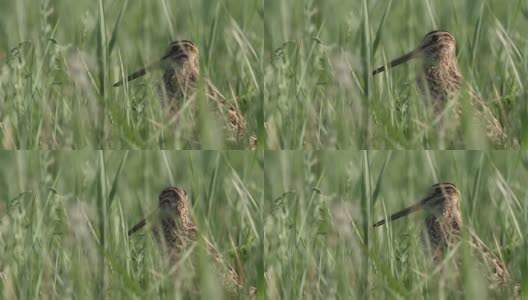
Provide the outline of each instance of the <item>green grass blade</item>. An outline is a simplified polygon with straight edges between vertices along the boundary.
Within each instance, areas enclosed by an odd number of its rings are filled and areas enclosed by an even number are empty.
[[[118,35],[122,17],[126,9],[128,4],[128,0],[124,0],[124,1],[119,12],[118,16],[113,28],[110,40],[108,47],[108,54],[109,56],[112,52],[116,43]]]
[[[117,191],[118,184],[121,174],[122,169],[127,159],[129,151],[126,151],[123,156],[120,163],[116,173],[112,182],[110,193],[108,197],[108,207],[111,207],[112,203]]]

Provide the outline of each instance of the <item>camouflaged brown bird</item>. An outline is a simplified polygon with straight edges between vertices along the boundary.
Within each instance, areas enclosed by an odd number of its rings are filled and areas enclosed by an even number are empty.
[[[454,184],[450,183],[440,183],[432,186],[431,190],[426,197],[416,204],[401,210],[393,214],[389,217],[389,221],[393,221],[417,211],[424,210],[428,213],[425,222],[425,229],[427,233],[427,240],[424,247],[431,256],[433,264],[437,265],[441,264],[449,247],[461,241],[462,229],[463,223],[462,223],[460,207],[460,192]],[[470,242],[471,247],[481,260],[492,270],[491,287],[503,286],[509,283],[510,279],[510,275],[502,259],[490,250],[473,231],[469,230]],[[373,225],[376,227],[385,224],[387,220],[382,220]]]
[[[188,40],[179,40],[170,43],[164,56],[159,60],[132,74],[127,77],[126,81],[130,81],[145,75],[147,72],[161,67],[163,70],[163,84],[162,93],[166,101],[169,111],[174,115],[184,104],[184,100],[195,100],[196,92],[200,77],[199,70],[199,50],[193,42]],[[228,139],[232,141],[239,141],[244,135],[247,126],[246,121],[236,106],[227,102],[225,97],[218,90],[208,79],[204,79],[205,89],[207,98],[217,114],[218,118],[225,120],[225,128],[228,133]],[[248,145],[252,150],[256,145],[256,137],[252,134]],[[122,85],[124,80],[114,83],[114,87]]]
[[[426,34],[421,43],[417,48],[406,54],[373,71],[373,76],[388,69],[404,63],[412,59],[419,58],[422,62],[422,68],[418,71],[417,80],[418,87],[423,97],[430,102],[435,116],[442,114],[452,99],[453,101],[455,116],[454,122],[460,123],[461,108],[457,100],[461,89],[462,76],[459,70],[456,58],[456,41],[453,35],[446,31],[435,30]],[[507,137],[500,123],[496,118],[488,107],[469,85],[468,89],[476,115],[473,121],[478,122],[483,122],[486,129],[486,133],[490,141],[497,147],[505,147],[505,141]]]
[[[222,276],[221,282],[227,292],[234,295],[241,291],[243,287],[242,282],[237,272],[225,262],[221,255],[211,242],[203,236],[198,234],[197,228],[192,221],[190,216],[188,195],[184,190],[176,187],[170,187],[163,190],[159,196],[159,210],[142,220],[127,232],[129,236],[145,226],[147,222],[152,223],[152,228],[156,241],[166,249],[171,263],[176,263],[181,257],[182,252],[186,250],[191,244],[196,243],[200,237],[206,246],[208,255],[213,258],[214,266],[217,273]],[[254,294],[254,288],[249,291]]]

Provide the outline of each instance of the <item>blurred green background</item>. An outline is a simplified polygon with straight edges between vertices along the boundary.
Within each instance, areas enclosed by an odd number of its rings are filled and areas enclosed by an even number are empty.
[[[265,251],[266,275],[268,279],[268,297],[272,299],[460,299],[512,299],[513,286],[491,290],[486,276],[491,271],[479,266],[477,256],[463,243],[445,263],[443,272],[434,271],[421,248],[420,233],[424,225],[425,213],[419,212],[383,227],[372,228],[372,224],[401,209],[416,203],[426,195],[433,184],[445,181],[455,183],[461,192],[462,219],[466,228],[472,228],[495,254],[502,256],[511,274],[511,283],[522,282],[524,292],[528,287],[528,255],[525,229],[528,225],[526,179],[528,175],[528,157],[526,153],[503,151],[490,152],[456,151],[267,151],[265,157],[265,196],[266,218],[264,228],[266,238]]]
[[[19,1],[2,1],[0,7],[0,55],[0,104],[3,148],[14,149],[70,148],[153,149],[165,148],[178,149],[192,149],[247,148],[246,143],[226,144],[217,125],[204,110],[204,116],[197,121],[183,113],[177,127],[169,123],[169,117],[160,104],[159,87],[161,72],[157,71],[131,83],[128,90],[123,87],[113,88],[112,84],[150,62],[161,58],[170,42],[179,39],[192,39],[200,49],[200,72],[213,82],[229,101],[236,102],[247,121],[249,130],[261,137],[263,131],[262,92],[263,4],[259,1],[224,0],[220,1],[79,1],[23,0]]]
[[[528,3],[523,0],[504,1],[500,0],[426,1],[414,0],[392,1],[357,1],[329,0],[279,1],[266,1],[264,29],[266,66],[264,75],[266,90],[264,101],[267,133],[267,148],[278,149],[481,149],[492,148],[481,126],[470,121],[464,124],[462,137],[440,132],[416,88],[415,79],[418,62],[414,61],[374,77],[370,74],[374,69],[418,46],[426,33],[438,29],[450,31],[457,39],[457,59],[464,81],[478,92],[509,135],[507,142],[509,148],[516,141],[526,144],[528,140],[528,95],[526,87],[528,75]],[[463,115],[467,121],[473,112],[469,106]],[[471,101],[463,92],[460,100]]]
[[[170,298],[207,297],[214,293],[215,297],[222,297],[220,275],[210,271],[212,267],[207,267],[211,260],[205,258],[195,277],[187,273],[185,262],[199,254],[198,248],[184,259],[175,275],[168,272],[171,267],[160,253],[151,234],[145,229],[128,238],[126,232],[158,206],[158,196],[162,189],[171,186],[181,187],[188,192],[192,206],[192,215],[201,233],[215,245],[224,259],[240,273],[246,287],[253,286],[264,292],[262,217],[263,182],[262,153],[231,151],[226,152],[204,151],[151,152],[147,151],[104,151],[43,152],[3,152],[0,156],[0,267],[0,296],[5,299],[54,298],[100,298],[104,295],[109,299],[132,298]],[[190,284],[196,283],[198,277],[198,292]]]

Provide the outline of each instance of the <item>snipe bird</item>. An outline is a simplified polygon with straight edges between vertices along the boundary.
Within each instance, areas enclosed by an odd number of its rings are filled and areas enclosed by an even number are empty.
[[[189,40],[179,40],[170,43],[166,52],[160,60],[150,64],[128,76],[126,81],[130,81],[145,75],[149,71],[160,68],[163,69],[163,83],[162,94],[164,94],[170,113],[176,113],[183,105],[184,100],[191,99],[195,96],[199,80],[199,51],[195,44]],[[246,121],[236,106],[227,102],[225,97],[218,90],[208,79],[204,78],[206,96],[210,101],[217,113],[227,121],[226,128],[230,140],[237,140],[242,137],[246,129]],[[253,135],[250,139],[250,148],[256,144],[256,140]],[[123,85],[124,79],[114,84],[115,87]]]
[[[427,240],[424,246],[428,251],[426,253],[431,255],[433,264],[438,265],[441,263],[449,247],[461,241],[463,222],[462,221],[460,207],[460,192],[454,184],[450,183],[440,183],[432,186],[429,194],[416,204],[401,210],[393,214],[389,217],[389,221],[393,221],[417,211],[424,210],[428,213],[425,222],[425,229],[427,233]],[[499,285],[506,285],[511,277],[503,261],[490,250],[473,231],[469,230],[470,242],[471,247],[480,258],[493,270],[492,287]],[[372,225],[375,227],[385,224],[387,220],[382,220]]]
[[[167,250],[168,257],[171,263],[176,263],[181,257],[181,253],[200,238],[202,239],[207,248],[207,253],[213,258],[215,269],[222,277],[222,284],[228,293],[235,294],[242,289],[242,282],[237,272],[225,262],[219,252],[210,241],[203,236],[199,235],[197,228],[191,219],[189,205],[188,194],[183,189],[176,187],[170,187],[163,190],[159,196],[159,209],[151,214],[148,218],[142,220],[129,230],[128,237],[144,227],[147,223],[151,223],[154,236],[159,245]]]
[[[435,30],[427,33],[418,47],[406,54],[389,62],[386,66],[382,66],[373,71],[373,76],[388,69],[399,65],[416,58],[422,59],[422,68],[418,71],[417,78],[417,85],[423,97],[431,103],[435,115],[441,114],[445,109],[449,101],[454,100],[454,108],[456,113],[456,117],[459,121],[461,110],[456,100],[461,88],[462,77],[457,64],[456,55],[456,41],[453,35],[446,31]],[[491,111],[471,87],[467,86],[476,112],[478,121],[485,121],[486,132],[488,137],[493,144],[498,145],[503,145],[506,135],[500,123],[495,117]]]

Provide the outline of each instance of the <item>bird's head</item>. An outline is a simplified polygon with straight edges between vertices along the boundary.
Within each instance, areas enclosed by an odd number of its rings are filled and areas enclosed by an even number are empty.
[[[436,65],[440,63],[450,62],[454,62],[456,58],[456,42],[454,37],[450,32],[437,30],[436,31],[432,31],[426,34],[419,46],[413,50],[391,61],[386,66],[382,66],[374,71],[373,75],[380,73],[388,69],[404,63],[415,58],[422,58],[425,66]]]
[[[187,192],[180,188],[176,187],[168,187],[161,192],[159,196],[159,204],[161,212],[165,215],[173,217],[180,217],[184,214],[187,214],[188,197]]]
[[[416,204],[401,210],[393,214],[389,217],[389,221],[393,221],[400,218],[420,210],[425,210],[430,214],[436,216],[448,216],[451,214],[455,214],[459,215],[460,209],[460,192],[453,183],[440,183],[432,186],[428,195],[421,200]],[[387,220],[382,220],[373,225],[376,227],[385,224]]]
[[[176,187],[169,187],[162,191],[159,196],[159,208],[153,212],[147,217],[143,219],[129,230],[128,235],[131,235],[149,223],[156,223],[160,221],[163,223],[174,224],[190,224],[189,210],[188,205],[188,195],[183,189]]]
[[[190,62],[197,66],[198,64],[198,58],[199,52],[197,47],[192,41],[188,40],[180,40],[171,43],[168,48],[166,54],[161,58],[164,60],[174,62],[181,64],[188,62]]]
[[[126,81],[130,81],[143,76],[148,72],[157,69],[161,67],[167,69],[174,69],[181,66],[186,63],[191,63],[193,70],[198,70],[198,57],[199,51],[195,44],[189,40],[181,40],[170,43],[166,52],[162,58],[133,73],[126,78],[126,80],[122,80],[117,82],[112,86],[116,87],[122,85]]]
[[[418,52],[424,57],[424,62],[434,64],[440,61],[451,60],[455,59],[456,55],[456,42],[454,36],[450,33],[446,31],[433,31],[426,34],[418,48]]]

